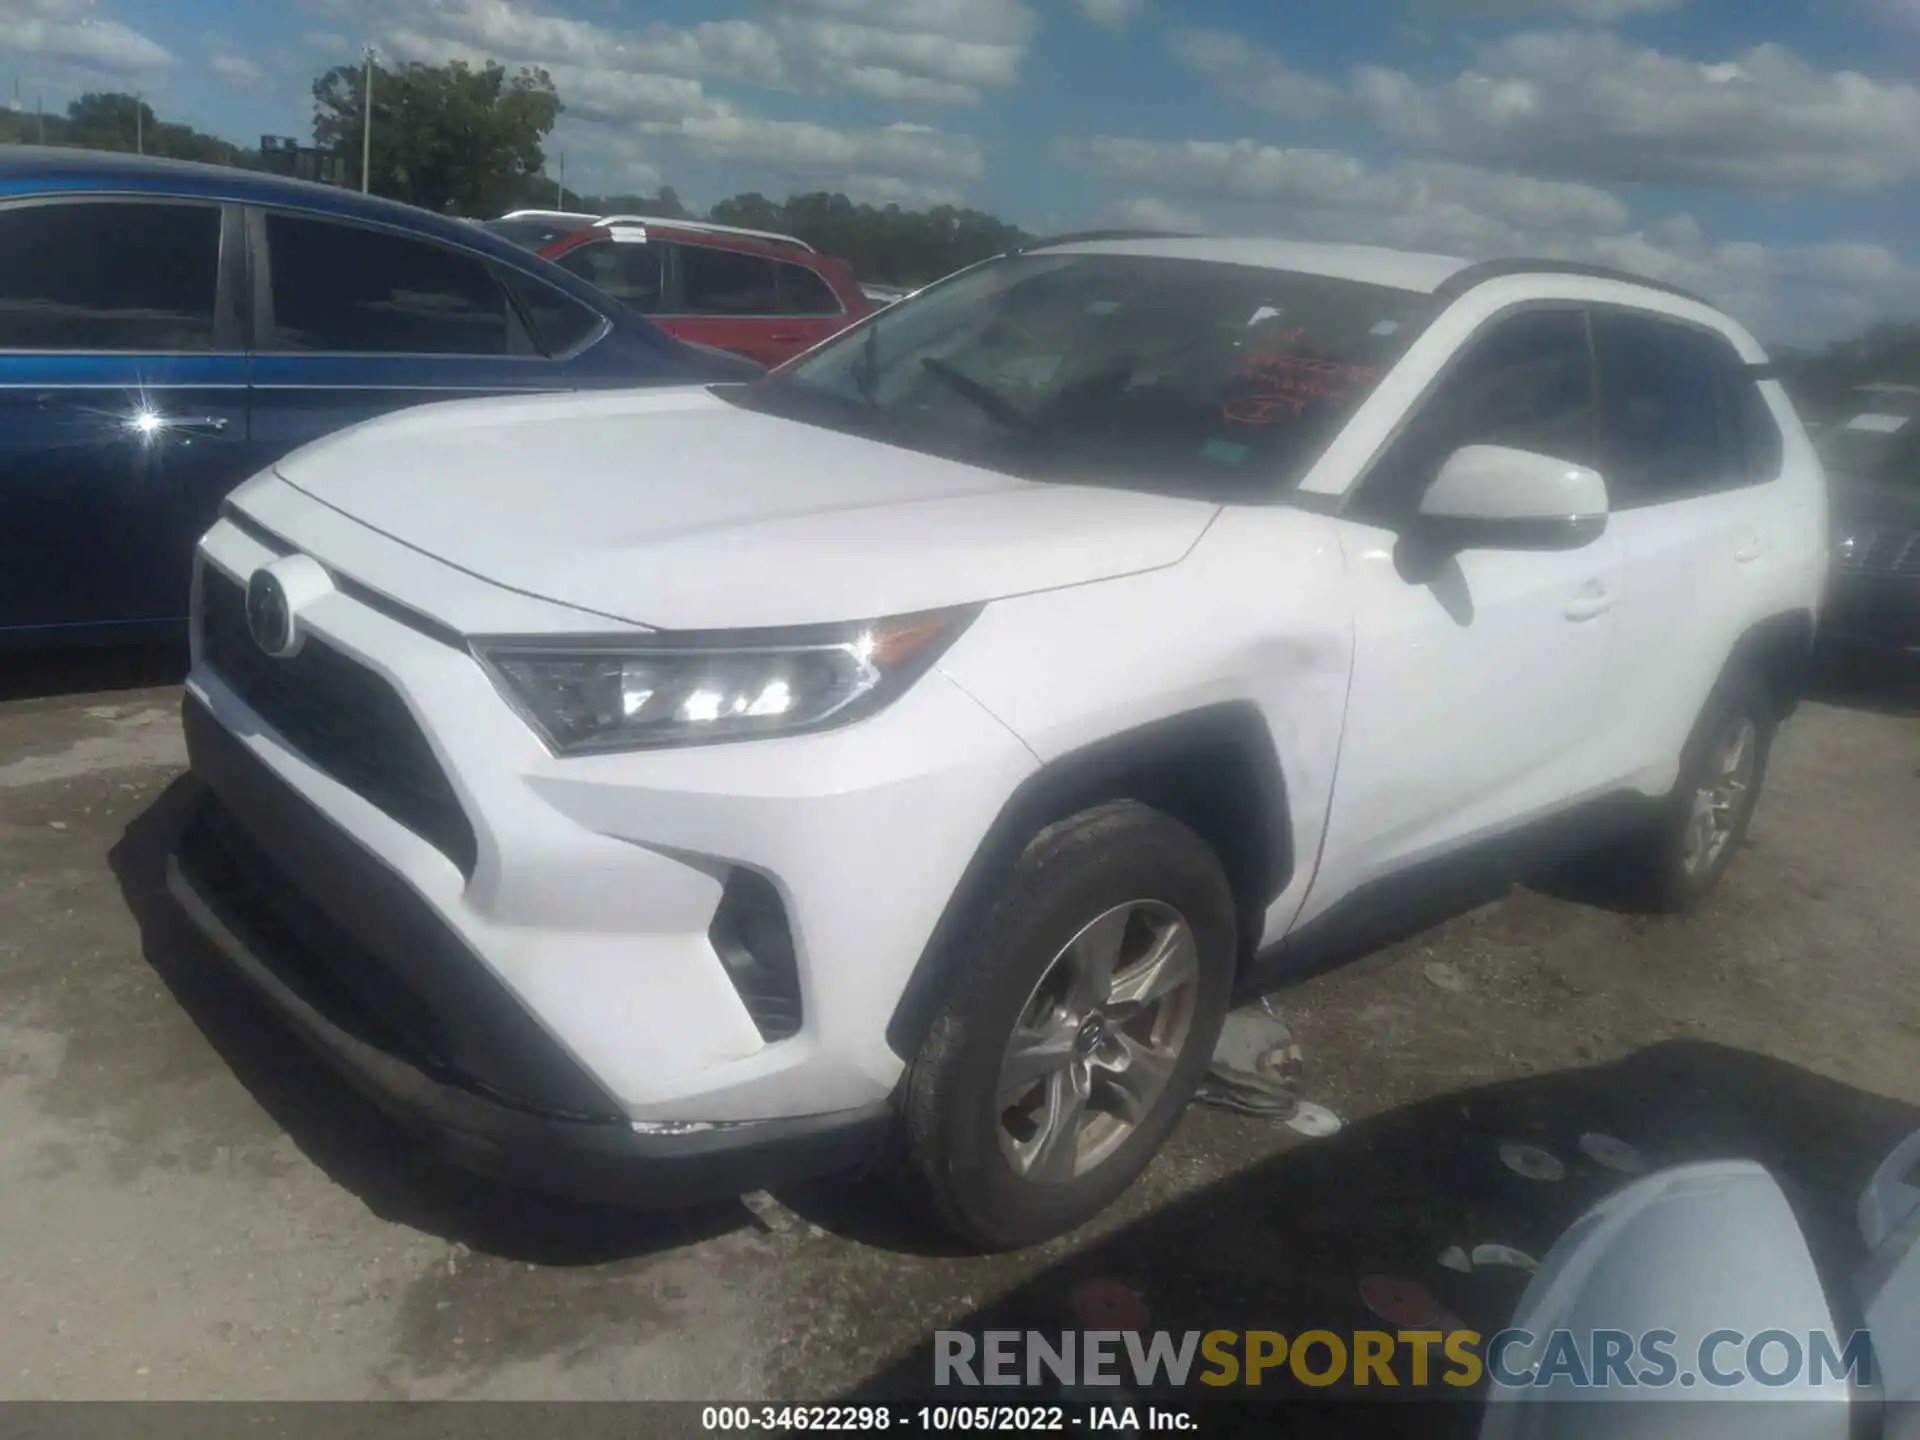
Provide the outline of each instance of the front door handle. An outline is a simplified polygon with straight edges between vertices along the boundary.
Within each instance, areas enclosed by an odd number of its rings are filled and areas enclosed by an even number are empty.
[[[1769,548],[1766,539],[1759,537],[1749,537],[1735,553],[1734,557],[1737,563],[1751,563],[1761,557]]]
[[[1596,618],[1610,611],[1616,603],[1616,596],[1603,585],[1597,582],[1586,587],[1568,602],[1563,613],[1570,621],[1581,622]]]

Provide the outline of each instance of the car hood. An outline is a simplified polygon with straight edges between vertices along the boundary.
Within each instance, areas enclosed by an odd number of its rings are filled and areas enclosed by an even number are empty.
[[[1113,489],[1033,482],[732,405],[704,388],[426,405],[344,431],[285,458],[274,469],[285,483],[397,541],[495,584],[630,623],[672,629],[781,626],[901,614],[1104,580],[1172,564],[1188,552],[1218,510],[1212,503]]]

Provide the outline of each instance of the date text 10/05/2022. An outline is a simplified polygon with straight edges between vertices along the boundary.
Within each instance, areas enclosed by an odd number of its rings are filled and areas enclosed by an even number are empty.
[[[911,1432],[1110,1432],[1118,1434],[1194,1432],[1201,1426],[1188,1410],[1123,1404],[989,1406],[985,1405],[879,1405],[709,1406],[702,1409],[701,1429],[712,1432],[779,1433],[801,1431],[876,1432],[895,1430]]]

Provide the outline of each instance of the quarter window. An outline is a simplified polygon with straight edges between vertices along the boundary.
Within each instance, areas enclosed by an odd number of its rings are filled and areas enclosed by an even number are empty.
[[[485,262],[447,247],[363,227],[269,213],[266,224],[272,271],[272,323],[263,348],[283,351],[379,354],[506,355],[513,350],[514,329],[504,294]]]
[[[517,299],[533,331],[536,344],[543,353],[550,356],[567,354],[582,344],[603,324],[603,317],[591,308],[554,287],[518,273],[509,273],[503,278]]]
[[[775,262],[756,255],[714,247],[688,245],[679,247],[684,308],[690,314],[766,316],[778,313]]]
[[[835,316],[843,313],[843,305],[825,280],[809,267],[780,262],[777,266],[781,314],[806,316]]]
[[[1688,498],[1745,483],[1746,473],[1739,440],[1738,397],[1731,385],[1736,358],[1723,339],[1704,330],[1640,313],[1601,311],[1594,315],[1594,335],[1601,387],[1604,441],[1601,467],[1616,509]]]
[[[1408,518],[1448,457],[1462,446],[1478,444],[1507,446],[1579,464],[1593,463],[1595,423],[1594,385],[1585,314],[1578,310],[1529,310],[1498,321],[1468,346],[1429,393],[1357,496],[1354,511],[1360,517],[1392,525]]]
[[[104,201],[66,204],[28,204],[0,212],[0,349],[79,352],[204,353],[214,346],[221,220],[217,205]]]

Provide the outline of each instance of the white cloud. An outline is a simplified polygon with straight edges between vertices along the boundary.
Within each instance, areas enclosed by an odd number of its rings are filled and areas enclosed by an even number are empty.
[[[1209,80],[1234,99],[1295,120],[1310,120],[1328,113],[1344,100],[1340,85],[1293,69],[1280,54],[1229,32],[1196,28],[1172,30],[1165,39],[1168,55],[1191,72]]]
[[[1117,221],[1170,229],[1200,218],[1158,196],[1179,196],[1230,220],[1218,229],[1432,251],[1472,258],[1527,255],[1584,260],[1647,275],[1704,294],[1774,339],[1796,339],[1848,332],[1889,313],[1910,313],[1920,305],[1920,270],[1882,246],[1848,240],[1786,247],[1714,238],[1688,213],[1637,224],[1619,197],[1590,185],[1535,179],[1456,163],[1419,161],[1376,167],[1340,152],[1277,148],[1253,142],[1161,141],[1097,137],[1062,143],[1060,158],[1129,186],[1136,194],[1106,212]]]
[[[771,30],[793,67],[824,89],[847,87],[878,98],[936,103],[977,103],[983,90],[1008,88],[1015,84],[1038,18],[1019,0],[817,0],[786,0],[770,13]]]
[[[838,129],[812,122],[768,119],[719,105],[706,113],[644,125],[643,130],[708,158],[733,161],[792,178],[862,176],[871,184],[889,177],[901,183],[938,183],[950,186],[977,179],[985,167],[980,151],[971,139],[917,125],[897,124],[866,130]]]
[[[353,45],[349,37],[334,31],[309,31],[300,36],[300,44],[310,50],[341,56],[350,56],[353,52]]]
[[[393,0],[372,22],[385,50],[399,58],[439,63],[451,58],[541,66],[551,74],[566,109],[556,141],[583,158],[601,155],[610,170],[631,163],[671,174],[674,153],[724,161],[746,173],[834,186],[879,199],[954,198],[984,170],[979,147],[968,137],[907,126],[853,128],[755,115],[738,101],[713,93],[722,82],[795,93],[854,94],[895,106],[966,105],[1014,84],[1038,18],[1022,0],[746,0],[744,16],[681,26],[658,22],[622,28],[560,12],[564,0]],[[630,159],[614,152],[615,139],[632,140],[645,154]]]
[[[208,58],[208,68],[226,83],[243,90],[255,90],[263,88],[270,83],[270,77],[261,66],[244,56],[229,52],[216,52]]]
[[[1561,234],[1595,229],[1618,230],[1628,222],[1629,210],[1618,197],[1589,185],[1529,179],[1450,163],[1410,162],[1379,169],[1343,152],[1270,146],[1250,139],[1163,141],[1106,136],[1063,143],[1061,158],[1127,183],[1196,200],[1283,205],[1291,216],[1326,217],[1336,230],[1364,223],[1385,243],[1471,250],[1484,249],[1517,232]]]
[[[1124,199],[1106,209],[1106,218],[1117,226],[1155,230],[1192,231],[1205,229],[1200,216],[1191,210],[1177,206],[1155,196],[1143,195]]]
[[[1545,13],[1565,16],[1595,24],[1615,24],[1642,16],[1677,10],[1689,0],[1424,0],[1419,8],[1428,13],[1458,18],[1489,18],[1506,19],[1529,18]]]
[[[1920,89],[1908,83],[1819,70],[1780,45],[1759,45],[1725,62],[1707,63],[1671,56],[1598,30],[1517,34],[1483,49],[1474,68],[1441,85],[1426,85],[1398,71],[1371,67],[1358,72],[1353,89],[1361,106],[1389,136],[1419,149],[1549,174],[1604,181],[1654,181],[1716,185],[1759,191],[1868,190],[1920,176]]]
[[[1075,0],[1082,17],[1090,23],[1117,33],[1125,31],[1142,16],[1146,8],[1146,0]]]
[[[176,64],[176,57],[162,45],[117,20],[98,18],[93,0],[0,0],[0,54],[65,64],[112,75],[126,76],[160,69]]]

